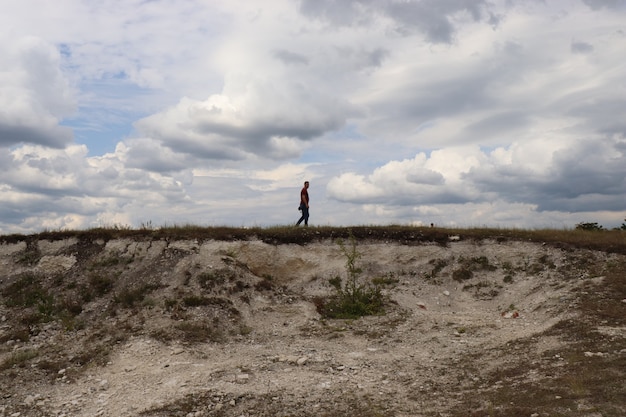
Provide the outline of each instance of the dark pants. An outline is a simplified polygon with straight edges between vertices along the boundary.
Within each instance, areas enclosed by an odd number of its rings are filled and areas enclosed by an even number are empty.
[[[309,212],[309,208],[308,208],[304,205],[300,207],[302,212],[302,215],[298,221],[297,220],[296,226],[300,225],[301,222],[304,221],[304,224],[308,226]]]

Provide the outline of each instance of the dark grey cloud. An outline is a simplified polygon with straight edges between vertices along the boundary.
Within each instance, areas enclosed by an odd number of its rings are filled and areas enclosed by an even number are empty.
[[[597,97],[582,99],[571,106],[567,113],[568,115],[580,119],[585,128],[598,133],[626,135],[626,97],[603,97],[598,95]]]
[[[463,179],[476,186],[479,190],[487,195],[497,195],[509,202],[535,204],[539,211],[552,211],[577,212],[611,210],[617,211],[625,209],[624,191],[626,190],[626,153],[623,152],[625,139],[607,138],[603,140],[592,140],[580,141],[569,148],[554,153],[549,169],[544,172],[531,171],[522,165],[510,165],[473,168]]]
[[[309,59],[304,55],[290,51],[282,49],[273,51],[272,55],[277,59],[288,65],[309,65]]]
[[[604,8],[609,9],[621,9],[626,10],[626,1],[622,0],[583,0],[583,3],[593,10],[595,11],[600,10]]]
[[[485,117],[480,120],[469,125],[465,128],[465,132],[475,137],[488,137],[501,135],[505,132],[509,133],[527,127],[531,125],[531,120],[528,113],[520,110],[495,112]]]
[[[302,14],[309,17],[326,21],[334,25],[361,25],[370,23],[374,16],[379,15],[392,19],[395,25],[393,29],[398,33],[408,35],[416,32],[423,33],[428,41],[434,43],[452,43],[457,30],[455,17],[461,15],[467,16],[474,21],[484,21],[494,26],[499,23],[501,17],[489,11],[490,3],[485,0],[468,1],[464,0],[425,0],[403,1],[381,0],[347,0],[343,1],[325,0],[302,0],[300,4],[300,10]]]
[[[582,54],[587,54],[591,53],[595,50],[594,49],[593,45],[590,44],[585,42],[579,41],[575,41],[577,42],[572,42],[571,46],[571,50],[573,53]]]
[[[23,143],[29,143],[56,148],[61,148],[69,144],[73,141],[73,132],[70,128],[61,126],[50,126],[47,128],[36,126],[27,126],[11,124],[7,122],[0,121],[0,147],[5,146],[7,147]]]
[[[367,54],[368,59],[368,63],[373,67],[380,67],[383,63],[386,58],[390,55],[390,51],[386,49],[382,48],[377,48]]]
[[[148,139],[135,139],[125,142],[127,149],[125,154],[127,167],[163,173],[172,173],[186,170],[193,166],[196,160],[190,156],[190,153],[176,153],[163,146],[159,142]],[[116,177],[120,174],[116,171],[110,174]]]

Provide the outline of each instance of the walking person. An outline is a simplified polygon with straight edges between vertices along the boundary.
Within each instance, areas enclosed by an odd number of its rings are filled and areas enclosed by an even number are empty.
[[[308,196],[309,181],[305,181],[304,186],[301,191],[300,196],[300,204],[298,209],[302,212],[301,218],[297,221],[296,226],[299,226],[302,221],[304,221],[304,225],[308,227],[309,211],[309,194]]]

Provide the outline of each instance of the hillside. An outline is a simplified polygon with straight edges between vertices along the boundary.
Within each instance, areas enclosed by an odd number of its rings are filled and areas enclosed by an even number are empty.
[[[620,231],[596,239],[593,234],[549,238],[542,234],[502,232],[479,233],[436,229],[363,227],[351,230],[323,228],[279,230],[86,231],[0,237],[0,416],[293,416],[453,416],[603,416],[626,416],[626,238]],[[326,318],[321,307],[337,292],[328,280],[349,277],[346,256],[336,238],[356,244],[359,282],[375,286],[385,298],[384,313],[352,320]]]

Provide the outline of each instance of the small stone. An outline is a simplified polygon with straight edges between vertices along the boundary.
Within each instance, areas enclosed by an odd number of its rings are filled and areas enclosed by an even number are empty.
[[[450,296],[450,292],[448,290],[444,290],[443,293],[444,296]]]
[[[298,359],[296,363],[298,364],[296,365],[302,366],[306,364],[308,360],[308,358],[306,357],[302,357]]]
[[[229,402],[229,403],[231,406],[235,406],[236,405],[236,401],[234,399]]]
[[[110,387],[109,386],[108,380],[104,379],[100,381],[99,386],[100,390],[106,390]]]
[[[60,369],[58,372],[59,375],[64,375],[66,373],[66,369]]]

